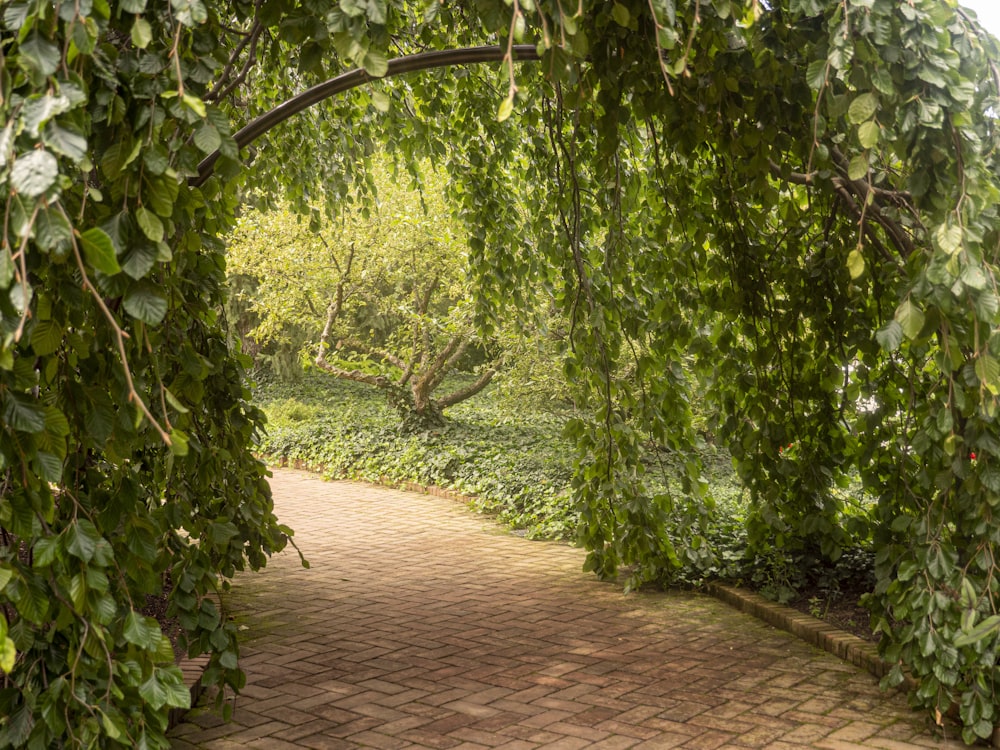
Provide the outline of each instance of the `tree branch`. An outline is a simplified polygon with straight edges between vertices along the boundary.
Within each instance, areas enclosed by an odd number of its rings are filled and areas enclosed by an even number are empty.
[[[453,368],[458,359],[463,355],[468,345],[468,340],[461,336],[453,336],[441,353],[424,375],[427,380],[429,392],[435,390]]]
[[[386,362],[391,365],[405,371],[407,368],[407,363],[397,356],[387,351],[370,346],[354,338],[342,338],[341,343],[345,346],[360,351],[382,361]]]
[[[371,385],[386,391],[394,391],[394,385],[390,379],[380,375],[374,375],[356,370],[348,370],[334,365],[326,360],[325,354],[322,350],[320,354],[316,359],[315,364],[321,369],[340,378]]]
[[[345,265],[346,270],[338,279],[335,295],[327,308],[327,318],[320,339],[320,348],[315,363],[322,368],[330,363],[326,363],[326,353],[331,347],[331,342],[334,326],[341,312],[345,296],[345,286],[348,281],[355,254],[355,247],[352,242]],[[334,261],[339,270],[335,255],[333,256]]]
[[[255,17],[250,29],[231,54],[228,62],[218,80],[210,91],[205,96],[203,100],[213,102],[226,98],[237,86],[242,84],[257,61],[256,51],[259,40],[264,28],[260,21]],[[236,78],[228,80],[232,74],[237,58],[249,46],[248,56]]]
[[[483,373],[474,383],[463,389],[458,390],[436,401],[438,408],[443,409],[468,399],[482,391],[491,381],[496,373],[496,369],[490,368]]]
[[[874,210],[868,215],[886,231],[902,258],[906,260],[915,250],[915,245],[904,226],[884,215],[884,199],[889,199],[917,218],[917,213],[911,202],[911,195],[904,191],[894,191],[876,187],[866,180],[851,180],[846,173],[847,167],[843,155],[835,154],[838,168],[843,174],[832,176],[828,179],[839,196],[850,202],[854,208],[867,203],[870,195]],[[783,172],[781,166],[769,159],[770,169],[774,177],[794,184],[812,187],[817,186],[823,181],[815,170],[809,173]]]

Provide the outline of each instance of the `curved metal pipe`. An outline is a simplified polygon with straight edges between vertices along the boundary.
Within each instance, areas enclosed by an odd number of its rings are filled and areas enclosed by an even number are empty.
[[[316,85],[280,104],[268,112],[254,119],[233,136],[239,149],[243,148],[277,125],[304,110],[328,98],[371,81],[380,79],[372,77],[362,69],[355,69]],[[507,52],[506,47],[489,46],[427,52],[401,57],[389,61],[388,70],[383,79],[407,73],[434,68],[502,61]],[[212,173],[220,153],[217,149],[198,164],[198,176],[189,179],[189,187],[200,187]],[[512,49],[513,61],[535,61],[540,59],[535,45],[515,45]]]

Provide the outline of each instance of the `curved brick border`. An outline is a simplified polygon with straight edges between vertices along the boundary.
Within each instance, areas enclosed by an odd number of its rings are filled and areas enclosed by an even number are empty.
[[[201,678],[211,658],[207,653],[194,658],[183,658],[178,665],[182,672],[185,686],[189,689],[191,697],[190,704],[192,708],[196,705],[203,691],[204,687],[201,682]],[[172,708],[169,713],[168,720],[168,730],[180,723],[190,709],[180,708]]]
[[[790,633],[840,658],[868,671],[880,679],[890,671],[891,665],[880,657],[874,644],[790,607],[773,602],[756,593],[717,583],[709,583],[707,589],[710,594],[741,611],[748,613],[780,629]],[[915,687],[915,682],[906,675],[900,689]]]
[[[881,680],[893,666],[880,657],[874,644],[790,607],[773,602],[756,593],[718,583],[709,583],[706,588],[709,594],[741,611],[756,617],[775,627],[790,633],[827,652],[866,670]],[[916,688],[916,681],[904,673],[904,680],[898,687],[901,691]],[[991,748],[1000,748],[1000,726],[996,726],[991,743]]]

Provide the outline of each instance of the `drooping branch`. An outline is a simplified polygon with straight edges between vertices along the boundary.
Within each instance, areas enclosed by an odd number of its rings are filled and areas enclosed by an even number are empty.
[[[257,62],[257,47],[264,27],[256,16],[250,28],[232,52],[225,68],[214,86],[204,98],[207,101],[218,101],[223,99],[244,82],[250,71]],[[249,47],[246,60],[235,77],[231,79],[238,57]],[[259,10],[259,1],[257,5]]]

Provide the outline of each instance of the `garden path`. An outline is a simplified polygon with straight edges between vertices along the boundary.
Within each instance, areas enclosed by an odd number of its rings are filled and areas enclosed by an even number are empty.
[[[471,749],[679,748],[699,750],[762,748],[773,750],[879,748],[885,750],[963,747],[928,733],[922,715],[909,711],[901,694],[881,692],[869,674],[706,596],[679,592],[622,595],[619,588],[580,571],[584,552],[564,545],[523,540],[447,499],[344,482],[328,483],[302,471],[276,470],[272,482],[279,519],[297,530],[296,541],[313,567],[304,570],[291,550],[273,559],[264,572],[238,578],[230,602],[246,634],[242,663],[249,680],[227,725],[211,709],[197,708],[171,734],[174,749],[321,750],[352,747]]]

